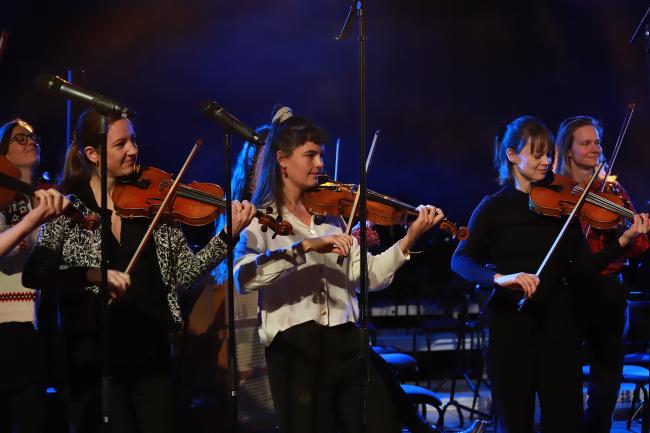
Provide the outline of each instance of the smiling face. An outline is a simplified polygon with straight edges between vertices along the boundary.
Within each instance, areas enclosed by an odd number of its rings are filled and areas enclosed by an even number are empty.
[[[593,125],[586,125],[578,128],[574,131],[572,143],[567,155],[571,172],[575,172],[578,169],[594,169],[599,163],[602,157],[602,148],[598,131]]]
[[[109,177],[116,178],[127,176],[133,173],[138,154],[138,149],[135,140],[135,133],[131,122],[127,119],[120,119],[110,124],[107,135],[107,169]],[[99,151],[91,146],[86,146],[85,151],[88,160],[94,164],[98,164],[100,157]]]
[[[34,133],[33,127],[25,122],[19,121],[17,125],[12,129],[10,141],[7,150],[6,157],[17,167],[21,168],[23,167],[32,169],[39,165],[40,161],[40,146]]]
[[[277,156],[277,161],[280,166],[282,173],[282,180],[285,187],[290,186],[302,191],[312,188],[318,184],[318,178],[322,171],[324,165],[322,157],[322,146],[311,141],[308,141],[302,145],[297,146],[288,157],[282,151],[278,151]]]

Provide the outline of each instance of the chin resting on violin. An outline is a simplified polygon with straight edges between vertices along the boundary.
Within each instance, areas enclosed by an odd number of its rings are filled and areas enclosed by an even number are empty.
[[[125,218],[112,211],[108,254],[109,259],[108,286],[113,301],[109,308],[109,333],[111,337],[111,388],[123,397],[112,399],[112,432],[139,430],[146,424],[152,433],[171,432],[171,381],[169,331],[181,324],[178,293],[191,286],[199,276],[216,266],[226,255],[226,237],[223,232],[212,238],[202,250],[193,255],[179,226],[170,220],[153,227],[153,239],[147,243],[130,274],[124,271],[149,227],[149,218]],[[67,370],[71,372],[69,403],[74,405],[98,392],[101,374],[99,369],[87,372],[92,378],[75,377],[81,367],[73,354],[82,347],[99,367],[100,319],[98,306],[102,301],[99,294],[101,251],[100,230],[87,230],[75,224],[66,216],[60,216],[43,226],[39,238],[25,267],[23,278],[26,285],[44,290],[61,289],[61,319],[69,353]],[[68,150],[61,187],[64,192],[71,195],[74,206],[84,215],[100,213],[100,190],[99,163],[102,157],[99,150],[102,140],[106,140],[109,201],[106,205],[111,211],[114,207],[111,195],[118,179],[132,174],[138,153],[133,125],[129,119],[108,117],[107,134],[100,134],[101,116],[91,108],[82,113],[77,124],[73,142]],[[254,208],[247,202],[233,202],[233,233],[235,237],[254,217]],[[151,415],[141,427],[132,414],[143,404],[148,405]],[[77,430],[91,427],[82,425],[89,413],[71,414],[71,421]],[[144,398],[134,399],[129,390],[141,386]],[[75,384],[90,382],[98,384],[75,389]]]
[[[43,223],[65,211],[69,203],[67,199],[55,190],[37,189],[34,185],[41,154],[41,142],[32,125],[18,118],[0,126],[0,211],[0,336],[4,350],[0,362],[3,404],[7,409],[7,419],[14,421],[16,429],[27,431],[42,431],[45,409],[42,375],[45,365],[40,355],[42,347],[41,337],[35,328],[37,292],[28,285],[21,284],[21,274],[37,235],[37,229]],[[45,310],[41,302],[41,313]]]
[[[580,407],[582,402],[578,330],[574,308],[576,293],[564,284],[568,275],[594,275],[623,252],[623,246],[646,228],[642,225],[631,228],[601,251],[593,253],[589,250],[577,220],[567,227],[553,255],[548,258],[548,253],[563,228],[563,220],[555,216],[537,214],[531,208],[532,184],[543,180],[553,162],[554,146],[553,134],[539,119],[524,115],[512,121],[496,138],[494,159],[502,188],[494,194],[485,197],[474,211],[469,223],[470,237],[460,242],[452,258],[452,269],[469,281],[495,287],[485,308],[489,323],[490,340],[488,350],[489,375],[492,387],[493,409],[499,431],[512,433],[533,431],[535,399],[539,395],[544,431],[580,431],[582,423]],[[522,294],[532,297],[523,310],[518,309]]]
[[[625,352],[625,332],[627,328],[628,306],[627,296],[630,288],[623,278],[621,272],[631,258],[638,257],[648,249],[648,214],[636,213],[632,201],[623,187],[613,178],[607,179],[604,171],[598,174],[598,181],[591,190],[609,201],[616,201],[617,206],[607,205],[613,212],[609,215],[602,213],[598,220],[609,224],[597,225],[589,224],[595,217],[580,222],[591,251],[598,252],[614,242],[620,242],[620,236],[629,223],[632,231],[627,230],[628,238],[623,253],[612,261],[596,275],[588,279],[574,279],[570,281],[571,287],[580,293],[580,322],[586,359],[591,368],[587,404],[584,420],[585,433],[605,433],[610,431],[613,414],[618,398]],[[556,145],[558,162],[555,171],[581,187],[585,186],[603,158],[603,128],[598,120],[589,116],[574,116],[563,121],[557,134]],[[613,158],[608,161],[611,169]],[[593,203],[588,211],[593,211]],[[621,144],[623,137],[618,137]],[[629,115],[634,111],[633,105]]]
[[[259,291],[260,337],[266,349],[270,383],[281,431],[309,431],[316,419],[328,424],[323,431],[345,430],[344,425],[358,422],[360,382],[356,379],[359,375],[340,375],[341,365],[348,370],[360,368],[358,361],[359,337],[357,328],[358,306],[356,292],[358,285],[360,253],[358,244],[352,236],[344,233],[342,219],[338,213],[324,215],[318,225],[305,202],[305,194],[316,186],[323,167],[322,146],[326,141],[324,132],[309,119],[299,116],[290,116],[273,122],[253,199],[256,206],[271,206],[282,219],[290,223],[294,231],[291,235],[272,238],[271,234],[263,232],[255,221],[243,230],[235,252],[235,279],[239,292]],[[376,290],[387,287],[395,273],[409,258],[409,250],[419,237],[442,221],[444,215],[441,209],[431,206],[421,206],[404,237],[379,255],[368,255],[369,290]],[[400,431],[393,404],[377,375],[376,368],[372,367],[368,409],[375,414],[368,429],[374,432]],[[337,413],[342,404],[353,409],[347,414]],[[306,392],[312,395],[311,399],[293,398]],[[336,264],[339,256],[347,257],[342,266]],[[322,381],[322,386],[312,387],[315,381]]]

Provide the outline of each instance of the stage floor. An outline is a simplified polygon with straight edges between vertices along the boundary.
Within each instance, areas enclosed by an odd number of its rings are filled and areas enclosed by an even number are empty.
[[[633,385],[623,384],[614,416],[614,423],[610,432],[613,433],[628,433],[632,432],[641,433],[641,426],[640,421],[636,420],[631,424],[631,430],[627,430],[626,425],[626,421],[629,414],[633,389]],[[461,404],[467,406],[471,406],[472,402],[472,392],[459,380],[460,392],[456,391],[456,400]],[[490,390],[482,388],[478,402],[477,409],[483,412],[489,412],[490,408]],[[451,407],[445,416],[445,426],[449,428],[460,428],[460,421],[458,415],[454,409]],[[446,386],[437,394],[442,398],[443,404],[449,402],[449,391]],[[430,406],[427,410],[428,417],[427,418],[431,423],[435,423],[437,419],[436,411]],[[537,408],[536,419],[537,423],[535,432],[539,432],[539,407]],[[465,426],[467,426],[468,413],[464,411],[463,415],[465,419]],[[494,432],[493,427],[489,426],[486,432]],[[439,385],[439,383],[433,382],[432,387]],[[586,387],[584,393],[586,404]]]

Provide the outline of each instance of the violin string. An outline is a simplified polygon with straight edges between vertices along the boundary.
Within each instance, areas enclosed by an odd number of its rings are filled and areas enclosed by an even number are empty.
[[[634,213],[628,209],[596,194],[590,192],[587,197],[587,201],[593,204],[598,205],[606,209],[619,214],[628,218],[633,219]],[[582,187],[576,186],[573,190],[574,193],[582,193],[583,189]]]
[[[191,189],[191,188],[180,187],[177,191],[180,196],[192,199],[210,204],[220,205],[222,201],[218,198],[210,195],[205,195],[205,193]]]
[[[393,205],[412,212],[417,214],[417,211],[415,207],[396,199],[382,195],[373,191],[369,190],[368,189],[367,194],[368,198],[373,198],[385,204]]]
[[[609,210],[616,212],[621,212],[626,215],[634,215],[634,213],[628,209],[594,193],[590,192],[587,198],[592,198],[592,202],[596,202],[599,204],[601,204]],[[583,191],[582,187],[577,186],[573,188],[573,192],[579,194]]]
[[[595,203],[600,204],[612,211],[620,214],[633,220],[635,213],[632,211],[620,205],[593,193],[589,193],[588,198],[592,198]]]
[[[629,218],[633,218],[634,213],[623,207],[599,196],[594,194],[587,197],[587,201],[593,204],[597,205],[620,215]]]
[[[221,207],[221,208],[225,208],[226,204],[226,200],[214,195],[184,185],[180,185],[177,189],[181,196]],[[161,182],[161,186],[165,187],[170,186],[172,182],[166,179]],[[256,213],[258,214],[261,212],[257,209]]]
[[[182,192],[181,195],[182,196],[222,207],[225,206],[226,201],[225,200],[211,194],[183,185],[179,185],[177,189],[178,192]],[[173,181],[166,179],[160,182],[162,187],[169,187]]]
[[[189,188],[184,187],[179,189],[180,195],[189,198],[202,202],[209,204],[215,205],[223,208],[226,204],[226,201],[222,199],[203,192],[199,191]]]

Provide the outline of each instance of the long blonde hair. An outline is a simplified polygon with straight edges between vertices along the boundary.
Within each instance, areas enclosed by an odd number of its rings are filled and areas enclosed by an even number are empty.
[[[590,116],[575,116],[566,119],[562,122],[558,130],[555,146],[557,154],[557,161],[553,172],[567,176],[571,176],[571,169],[569,161],[569,152],[572,146],[575,132],[578,128],[585,126],[591,126],[595,128],[602,141],[603,129],[601,123],[596,119]],[[601,152],[600,163],[604,157]]]

